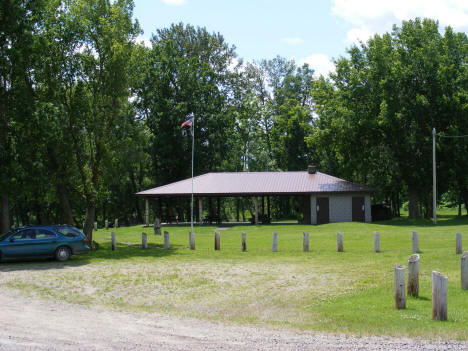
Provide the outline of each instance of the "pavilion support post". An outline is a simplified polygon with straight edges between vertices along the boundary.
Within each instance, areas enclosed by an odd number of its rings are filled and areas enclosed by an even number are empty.
[[[147,197],[145,199],[145,224],[148,228],[149,224],[149,201]]]
[[[266,197],[262,196],[262,217],[266,216],[265,215],[265,198]]]
[[[217,220],[220,224],[221,221],[221,217],[220,204],[220,197],[217,197]]]
[[[255,219],[255,224],[258,224],[258,199],[255,195],[255,197],[253,197],[253,200],[255,208],[255,216],[254,221]]]
[[[203,200],[200,196],[198,199],[199,216],[199,223],[202,224],[203,220]]]
[[[267,213],[268,217],[270,220],[271,222],[270,211],[270,196],[267,196]]]
[[[239,208],[240,204],[239,206],[240,199],[238,198],[236,198],[236,221],[239,222],[240,220],[239,211],[240,213]]]

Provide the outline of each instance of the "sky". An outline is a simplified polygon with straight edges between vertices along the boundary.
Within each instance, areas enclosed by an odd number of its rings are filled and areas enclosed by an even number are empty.
[[[365,41],[374,34],[380,34],[391,31],[393,24],[400,25],[402,20],[414,19],[416,17],[427,17],[439,21],[441,32],[448,25],[458,31],[462,31],[468,34],[468,0],[288,0],[237,0],[233,1],[221,0],[135,0],[134,15],[144,32],[140,40],[148,41],[158,28],[168,27],[173,23],[181,22],[206,28],[210,32],[219,32],[229,44],[235,46],[237,55],[245,61],[271,59],[278,55],[289,59],[293,59],[299,64],[307,62],[315,70],[317,75],[326,74],[334,69],[333,59],[346,55],[347,48],[360,41]]]

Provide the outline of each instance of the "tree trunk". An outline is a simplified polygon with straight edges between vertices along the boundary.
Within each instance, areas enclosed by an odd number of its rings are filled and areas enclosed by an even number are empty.
[[[91,200],[87,200],[86,216],[84,228],[84,232],[87,238],[89,247],[92,247],[92,243],[93,237],[92,238],[95,218],[95,214],[96,208],[95,201]]]
[[[419,197],[416,191],[415,190],[410,188],[409,191],[409,205],[408,203],[409,217],[412,218],[418,218],[420,217],[419,204]]]
[[[7,195],[0,195],[0,215],[1,213],[0,220],[0,233],[4,233],[8,231],[10,228],[9,217],[10,219],[9,203],[9,199]]]
[[[139,204],[139,200],[137,196],[134,196],[134,203],[135,209],[137,213],[137,217],[138,223],[143,223],[143,218],[141,210]],[[135,176],[132,168],[129,173],[132,186],[132,192],[135,193],[138,191]]]
[[[60,203],[62,212],[62,216],[61,217],[62,223],[63,223],[75,226],[74,221],[72,214],[72,211],[69,200],[68,194],[65,183],[64,178],[60,177],[57,180],[56,185],[56,189]]]
[[[424,217],[425,219],[429,219],[432,217],[433,213],[432,213],[433,208],[432,201],[432,191],[426,198],[426,203]]]

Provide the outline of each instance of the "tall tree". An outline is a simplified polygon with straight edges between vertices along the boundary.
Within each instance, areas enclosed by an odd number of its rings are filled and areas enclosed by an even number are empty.
[[[195,120],[195,174],[220,169],[229,151],[229,140],[233,126],[233,120],[227,112],[228,107],[227,103],[231,88],[229,82],[233,73],[228,68],[235,56],[234,48],[228,45],[220,34],[210,33],[204,28],[196,28],[189,25],[177,24],[165,29],[158,30],[152,39],[152,48],[146,63],[146,77],[142,82],[138,97],[139,101],[137,105],[151,132],[152,153],[155,183],[162,184],[190,176],[191,138],[181,138],[180,126],[192,113]]]

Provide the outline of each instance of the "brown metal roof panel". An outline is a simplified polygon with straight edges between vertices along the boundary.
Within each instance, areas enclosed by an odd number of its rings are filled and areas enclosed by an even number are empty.
[[[213,194],[257,194],[261,193],[268,194],[314,193],[325,192],[369,192],[373,191],[370,187],[352,183],[341,179],[318,172],[314,174],[310,174],[306,172],[238,172],[236,173],[208,173],[200,176],[194,177],[194,194],[202,194],[206,195]],[[187,195],[191,193],[192,185],[191,177],[184,180],[137,193],[137,195]]]

